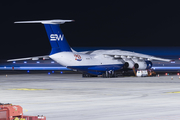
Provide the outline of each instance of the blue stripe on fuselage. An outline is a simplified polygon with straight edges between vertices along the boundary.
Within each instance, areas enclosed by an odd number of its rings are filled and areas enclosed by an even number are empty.
[[[101,71],[116,70],[120,70],[123,66],[123,64],[116,64],[112,65],[102,65],[88,66],[67,66],[67,68],[80,70],[81,71]]]

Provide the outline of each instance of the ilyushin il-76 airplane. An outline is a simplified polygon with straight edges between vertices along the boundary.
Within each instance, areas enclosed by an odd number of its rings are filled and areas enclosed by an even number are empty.
[[[60,24],[63,24],[67,22],[71,22],[74,20],[64,20],[59,19],[55,20],[50,20],[28,21],[24,21],[14,22],[17,23],[39,23],[43,24],[46,30],[52,49],[50,55],[32,57],[7,60],[10,61],[15,61],[32,59],[33,60],[37,60],[41,58],[46,59],[46,58],[50,58],[62,65],[73,70],[83,72],[82,76],[85,77],[96,76],[101,75],[104,77],[112,76],[116,76],[117,72],[129,69],[131,70],[133,69],[137,69],[142,70],[151,69],[152,65],[152,60],[156,60],[169,62],[172,60],[168,59],[165,59],[148,55],[132,52],[128,51],[116,50],[99,50],[91,51],[77,52],[70,47],[62,32],[60,28]]]

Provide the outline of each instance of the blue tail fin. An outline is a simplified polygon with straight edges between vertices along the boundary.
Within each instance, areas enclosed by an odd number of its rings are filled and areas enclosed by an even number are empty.
[[[71,49],[64,36],[64,35],[61,30],[59,26],[59,24],[44,24],[49,40],[52,48],[52,50],[50,54],[54,54],[58,52],[69,51],[71,51]]]
[[[26,21],[14,22],[17,23],[40,23],[44,24],[49,40],[52,48],[50,55],[60,52],[71,52],[71,49],[68,43],[65,38],[63,33],[62,32],[60,28],[60,25],[58,24],[62,24],[66,22],[71,22],[74,20],[42,20],[40,21]]]

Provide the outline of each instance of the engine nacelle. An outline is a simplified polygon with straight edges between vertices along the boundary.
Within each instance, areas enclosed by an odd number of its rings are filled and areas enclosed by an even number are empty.
[[[128,68],[132,69],[134,66],[134,62],[131,60],[125,60],[124,67],[124,68]]]
[[[138,61],[140,62],[136,62],[134,65],[135,68],[138,69],[150,69],[152,66],[152,62],[150,61]]]
[[[147,65],[147,68],[145,69],[150,69],[152,66],[153,65],[151,61],[145,61]]]

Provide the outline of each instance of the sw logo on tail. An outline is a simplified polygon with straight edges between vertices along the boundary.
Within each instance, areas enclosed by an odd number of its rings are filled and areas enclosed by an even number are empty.
[[[64,35],[63,34],[61,35],[60,33],[58,37],[58,34],[51,34],[50,37],[50,41],[57,41],[55,40],[61,41],[59,40],[63,41]]]

